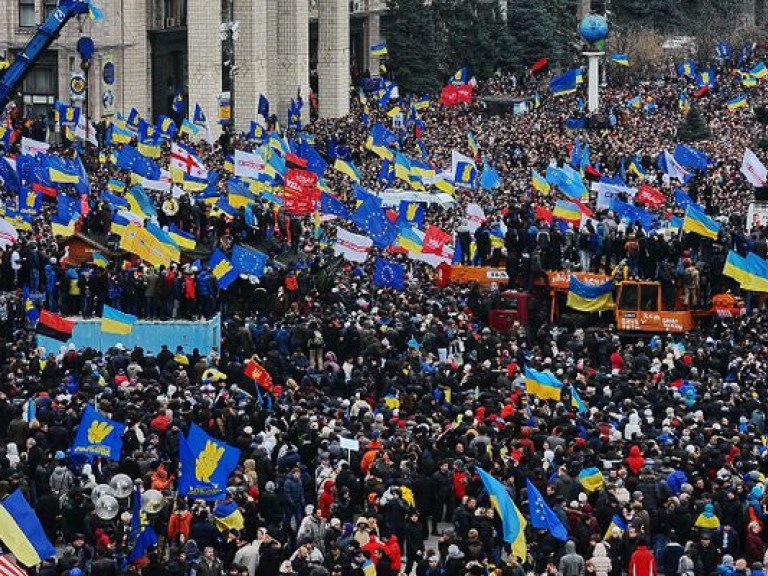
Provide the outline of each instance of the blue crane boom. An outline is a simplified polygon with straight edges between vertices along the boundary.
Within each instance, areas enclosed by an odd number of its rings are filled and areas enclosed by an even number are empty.
[[[58,36],[60,32],[70,19],[78,15],[87,14],[90,8],[89,0],[60,0],[58,6],[30,40],[5,73],[0,78],[0,112],[4,109],[24,79],[43,53]]]

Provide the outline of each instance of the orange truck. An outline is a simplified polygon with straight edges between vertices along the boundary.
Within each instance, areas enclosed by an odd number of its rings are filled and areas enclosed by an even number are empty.
[[[617,329],[625,333],[665,333],[680,334],[690,331],[704,317],[729,317],[743,315],[746,309],[743,301],[730,294],[719,294],[713,297],[713,304],[708,310],[665,309],[660,282],[654,281],[626,280],[616,283],[613,316]],[[572,272],[566,271],[547,271],[546,281],[542,278],[535,281],[533,293],[509,290],[500,293],[499,305],[489,313],[489,326],[503,332],[511,330],[515,323],[526,325],[533,320],[531,305],[538,300],[547,305],[550,323],[560,319],[566,301]],[[502,268],[441,265],[438,269],[437,286],[477,283],[482,288],[489,289],[493,283],[503,287],[508,281],[506,270]],[[587,284],[601,284],[612,279],[610,276],[600,274],[574,273],[579,280]],[[576,313],[586,319],[594,316]]]

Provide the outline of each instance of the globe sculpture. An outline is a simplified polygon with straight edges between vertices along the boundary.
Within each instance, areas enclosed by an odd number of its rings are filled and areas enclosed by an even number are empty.
[[[609,28],[608,23],[605,17],[595,14],[584,17],[579,25],[578,30],[580,35],[587,43],[592,44],[604,39],[608,36]]]

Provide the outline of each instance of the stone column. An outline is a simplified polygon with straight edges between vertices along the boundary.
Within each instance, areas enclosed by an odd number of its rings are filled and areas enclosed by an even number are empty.
[[[304,123],[309,119],[309,7],[308,0],[269,0],[267,24],[269,28],[269,71],[268,75],[270,86],[269,96],[271,109],[270,114],[276,114],[284,127],[287,123],[287,113],[291,98],[295,98],[299,92],[304,100],[303,115]]]
[[[122,111],[127,114],[131,107],[135,107],[139,112],[147,118],[152,118],[151,101],[151,69],[150,46],[147,31],[147,9],[146,2],[134,2],[126,1],[121,4],[123,9],[122,22],[118,27],[120,34],[123,38],[123,45],[115,53],[117,75],[115,87],[116,97],[116,109]],[[100,22],[94,25],[94,29],[104,23]]]
[[[250,121],[256,118],[256,112],[260,93],[267,95],[268,89],[268,71],[267,67],[268,51],[267,0],[234,0],[234,18],[239,24],[239,38],[235,43],[235,60],[237,71],[234,79],[235,93],[235,117],[237,129],[247,131],[250,127]]]
[[[350,109],[350,59],[349,0],[325,0],[319,3],[318,77],[319,85],[319,115],[324,118],[335,118],[347,115]]]
[[[218,114],[218,96],[222,90],[222,49],[219,29],[221,21],[221,0],[188,0],[187,26],[189,101],[189,117],[193,117],[196,104],[200,104],[207,118],[214,140],[221,134],[221,128],[217,122]]]
[[[365,45],[363,46],[365,67],[369,70],[371,76],[375,76],[379,75],[380,57],[370,54],[370,47],[380,42],[380,14],[376,13],[370,13],[366,19],[365,28],[366,33],[364,37],[365,39]]]

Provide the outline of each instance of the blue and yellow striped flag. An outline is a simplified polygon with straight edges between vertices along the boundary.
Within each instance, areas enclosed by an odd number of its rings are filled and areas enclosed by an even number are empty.
[[[611,62],[624,66],[628,66],[630,65],[628,56],[629,55],[625,54],[618,53],[611,56]]]
[[[748,105],[748,101],[747,100],[746,95],[742,94],[728,101],[726,105],[729,110],[735,110],[744,107]]]
[[[338,171],[347,176],[353,180],[359,183],[362,179],[362,175],[357,167],[350,160],[346,160],[339,158],[337,158],[334,163],[334,168]]]
[[[531,169],[531,175],[532,181],[531,183],[533,188],[539,192],[543,194],[549,194],[551,189],[549,184],[544,177],[542,177],[535,169]]]
[[[502,522],[503,538],[506,543],[511,545],[511,552],[523,562],[527,557],[527,545],[525,537],[525,530],[527,522],[513,501],[504,485],[481,468],[476,467],[492,505],[498,514]]]
[[[380,57],[388,55],[387,41],[382,41],[370,47],[370,52],[372,56]]]
[[[571,276],[567,300],[567,306],[579,311],[588,312],[598,312],[611,309],[614,305],[613,298],[613,282],[610,280],[602,284],[596,285],[591,285],[583,282],[578,279],[574,273]]]
[[[717,240],[720,229],[720,225],[707,215],[700,206],[694,204],[690,204],[686,211],[682,227],[683,231],[695,233],[705,237]]]
[[[541,372],[525,366],[524,372],[525,378],[526,393],[544,400],[554,400],[558,401],[561,399],[562,385],[556,377],[550,373],[546,372]]]
[[[137,321],[137,317],[133,315],[124,313],[112,307],[105,304],[103,310],[101,321],[101,331],[107,333],[122,335],[128,335],[132,333],[133,327]]]

